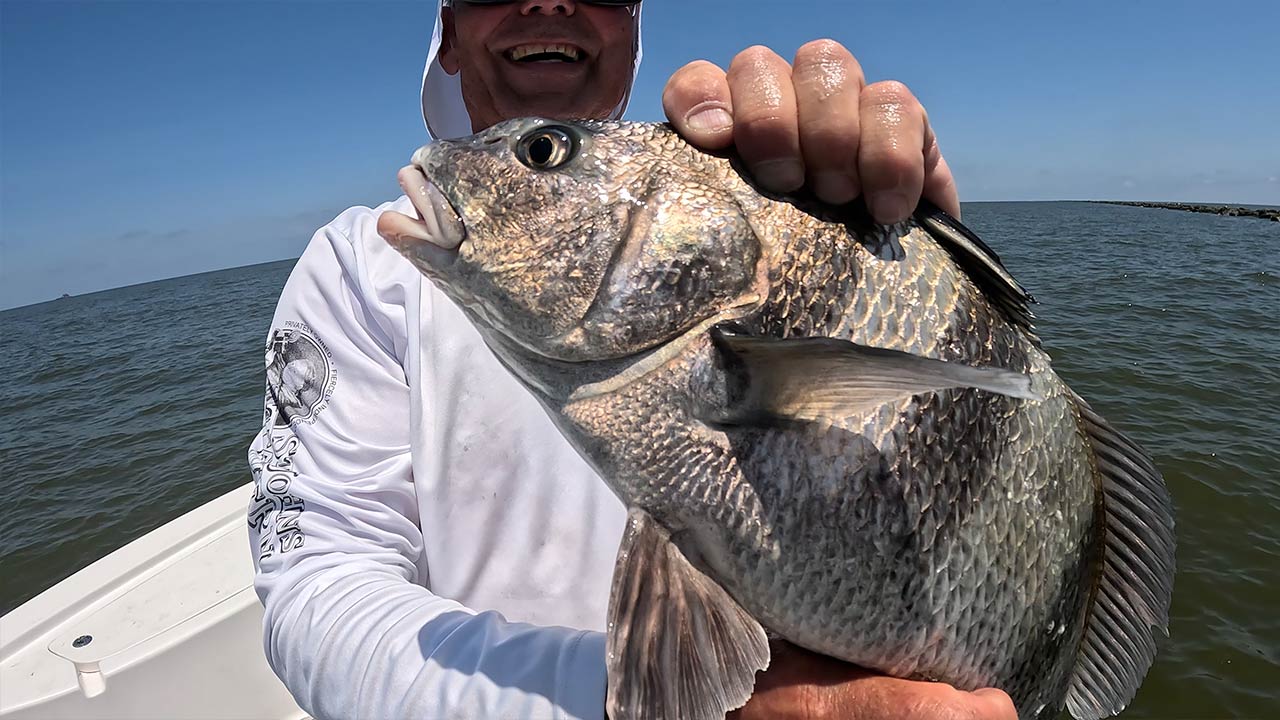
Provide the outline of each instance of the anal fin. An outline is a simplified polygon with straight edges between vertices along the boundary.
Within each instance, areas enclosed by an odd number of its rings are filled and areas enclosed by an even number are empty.
[[[607,634],[608,714],[612,720],[722,720],[727,712],[745,704],[754,689],[755,673],[769,666],[769,646],[763,627],[737,604],[717,583],[693,566],[671,540],[669,532],[642,510],[631,509],[613,578]]]
[[[1091,444],[1101,478],[1105,519],[1104,563],[1093,598],[1066,699],[1068,711],[1078,720],[1109,717],[1122,711],[1132,699],[1155,658],[1156,648],[1154,627],[1166,634],[1174,573],[1175,536],[1173,503],[1161,476],[1147,453],[1111,426],[1082,399],[1074,397]]]

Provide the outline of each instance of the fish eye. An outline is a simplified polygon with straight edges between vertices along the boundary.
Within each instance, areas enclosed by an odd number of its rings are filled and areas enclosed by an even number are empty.
[[[522,137],[516,147],[516,155],[523,164],[535,170],[550,170],[558,167],[569,161],[576,154],[577,144],[573,136],[563,128],[552,126],[545,126],[536,129]]]

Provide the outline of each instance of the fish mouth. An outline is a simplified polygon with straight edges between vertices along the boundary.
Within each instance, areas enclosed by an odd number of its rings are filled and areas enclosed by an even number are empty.
[[[398,171],[397,180],[417,212],[417,220],[390,214],[392,245],[419,267],[426,271],[446,269],[457,260],[460,246],[466,238],[465,226],[457,209],[439,188],[429,180],[425,171],[428,145],[415,152],[412,163]]]
[[[580,47],[571,43],[563,42],[522,43],[508,48],[502,52],[503,57],[512,62],[519,63],[576,63],[586,58],[586,52]]]

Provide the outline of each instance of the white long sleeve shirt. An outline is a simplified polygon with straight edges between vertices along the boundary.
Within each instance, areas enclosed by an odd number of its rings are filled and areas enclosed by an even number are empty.
[[[248,451],[257,489],[249,514],[258,593],[264,605],[267,659],[304,710],[319,718],[602,718],[605,692],[604,627],[610,578],[626,514],[620,502],[561,436],[537,402],[500,366],[461,311],[376,234],[377,216],[389,209],[414,214],[404,197],[375,209],[352,208],[316,233],[288,280],[275,313],[266,354],[268,385],[263,429]]]

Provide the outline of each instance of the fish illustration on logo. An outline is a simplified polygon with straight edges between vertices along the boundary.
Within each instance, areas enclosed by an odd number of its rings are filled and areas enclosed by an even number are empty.
[[[286,326],[273,330],[267,345],[265,359],[268,389],[276,409],[274,427],[287,427],[296,423],[312,421],[326,405],[336,383],[336,374],[329,352],[311,329],[301,323],[287,322]]]

